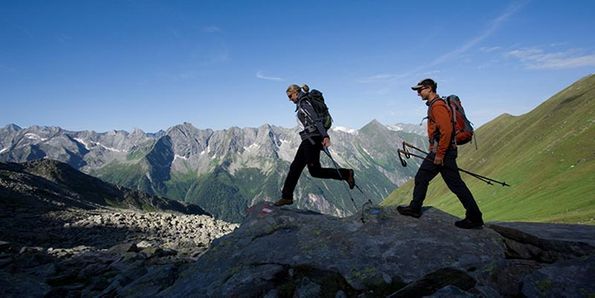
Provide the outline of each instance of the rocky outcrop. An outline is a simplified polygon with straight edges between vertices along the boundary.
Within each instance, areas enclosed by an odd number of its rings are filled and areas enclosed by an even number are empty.
[[[356,216],[341,218],[285,207],[279,208],[261,202],[246,211],[247,219],[238,227],[205,216],[116,210],[87,210],[75,209],[47,212],[41,216],[24,212],[0,212],[0,292],[4,296],[45,296],[208,297],[316,297],[321,296],[344,297],[453,297],[592,297],[595,292],[592,282],[595,272],[595,258],[593,242],[594,226],[515,223],[491,223],[480,230],[461,230],[452,225],[456,218],[437,209],[427,208],[419,219],[399,215],[394,209],[370,207]]]
[[[457,219],[437,209],[429,208],[420,219],[401,216],[391,209],[370,208],[364,211],[364,224],[358,216],[339,218],[287,208],[275,208],[265,203],[256,205],[249,210],[247,220],[234,232],[214,241],[210,250],[180,274],[173,285],[159,294],[166,296],[190,296],[195,295],[220,296],[371,296],[413,297],[430,295],[443,296],[460,295],[492,297],[547,294],[553,296],[564,291],[572,296],[592,295],[595,291],[589,283],[589,278],[575,279],[573,285],[575,290],[560,287],[571,272],[579,272],[591,277],[595,266],[593,259],[593,246],[585,242],[579,232],[572,238],[573,229],[568,230],[567,239],[542,239],[543,243],[563,242],[570,246],[584,246],[581,251],[558,249],[547,262],[532,255],[515,255],[508,243],[512,239],[497,230],[505,225],[496,223],[479,230],[464,230],[456,228],[452,223]],[[558,274],[563,278],[546,282],[547,289],[543,290],[543,278],[552,278]],[[515,228],[514,224],[506,224],[507,228],[526,234],[522,226]],[[520,247],[534,244],[514,240]],[[584,227],[591,236],[595,231],[595,227]],[[546,245],[541,248],[544,252],[551,252],[551,247]],[[559,225],[543,226],[543,231]]]

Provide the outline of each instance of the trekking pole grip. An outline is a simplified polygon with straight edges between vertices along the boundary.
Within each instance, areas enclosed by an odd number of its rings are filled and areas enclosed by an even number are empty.
[[[406,153],[401,149],[398,149],[397,152],[398,152],[398,156],[402,166],[405,167],[407,166],[407,164],[405,160],[404,161],[401,155],[403,153],[408,158]]]

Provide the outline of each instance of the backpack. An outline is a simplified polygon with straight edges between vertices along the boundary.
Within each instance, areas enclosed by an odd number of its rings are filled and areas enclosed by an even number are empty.
[[[473,138],[474,130],[471,123],[466,116],[465,112],[462,106],[460,98],[456,95],[451,95],[442,98],[447,104],[451,111],[451,115],[455,116],[451,118],[454,126],[455,141],[457,145],[462,145],[470,142]]]
[[[324,101],[324,98],[321,91],[314,89],[308,93],[308,97],[309,101],[318,115],[319,117],[323,119],[323,124],[324,128],[328,130],[332,125],[333,120],[330,114],[327,106]]]

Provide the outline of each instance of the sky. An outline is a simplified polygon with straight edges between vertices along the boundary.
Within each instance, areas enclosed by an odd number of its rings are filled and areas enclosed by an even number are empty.
[[[198,128],[258,127],[264,124],[295,128],[294,104],[288,101],[285,91],[289,84],[306,84],[323,92],[336,126],[358,129],[375,119],[385,124],[406,123],[419,124],[426,113],[426,106],[409,87],[427,77],[436,79],[440,95],[458,94],[470,119],[477,128],[503,113],[522,115],[579,79],[595,72],[595,1],[464,1],[366,1],[360,0],[326,1],[182,1],[120,0],[56,1],[0,0],[0,127],[12,123],[25,127],[36,125],[61,127],[68,130],[93,130],[98,132],[140,129],[151,133],[187,122]]]

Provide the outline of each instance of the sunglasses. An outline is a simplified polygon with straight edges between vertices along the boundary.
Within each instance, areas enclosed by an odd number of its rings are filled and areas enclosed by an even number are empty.
[[[426,89],[430,87],[422,87],[418,89],[417,88],[417,93],[421,93],[421,91]]]

